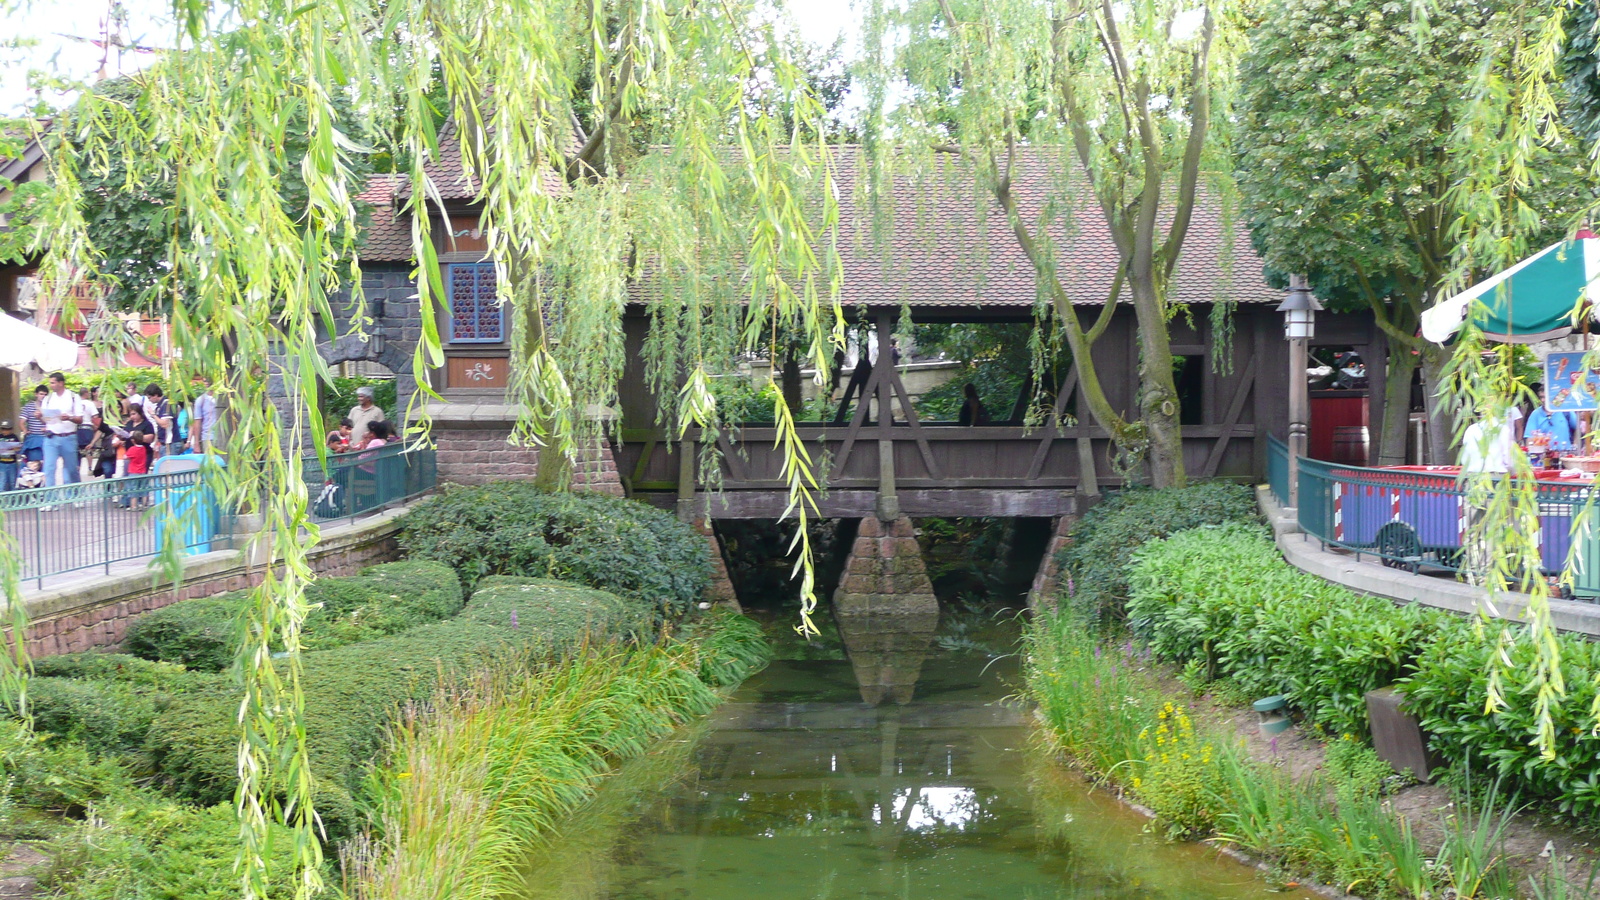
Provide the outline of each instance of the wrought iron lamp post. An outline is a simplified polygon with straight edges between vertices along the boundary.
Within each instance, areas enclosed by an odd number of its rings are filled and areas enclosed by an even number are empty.
[[[1305,454],[1308,435],[1309,409],[1307,372],[1309,342],[1315,333],[1315,313],[1322,308],[1308,287],[1307,276],[1298,274],[1290,276],[1290,285],[1285,299],[1276,310],[1285,313],[1285,336],[1290,344],[1289,423],[1287,447],[1287,464],[1289,506],[1298,509],[1298,460]]]

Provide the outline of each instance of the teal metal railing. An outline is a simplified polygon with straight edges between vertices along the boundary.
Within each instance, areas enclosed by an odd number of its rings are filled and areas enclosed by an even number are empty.
[[[1298,464],[1298,519],[1302,530],[1325,545],[1375,557],[1383,564],[1417,573],[1425,569],[1457,572],[1483,568],[1481,542],[1475,534],[1478,513],[1467,498],[1467,489],[1453,467],[1399,467],[1380,469],[1343,465],[1302,458]],[[1562,574],[1576,558],[1571,584],[1574,594],[1585,599],[1600,596],[1600,536],[1580,515],[1594,490],[1590,485],[1539,480],[1534,485],[1539,511],[1540,568],[1545,575]]]
[[[1267,439],[1267,472],[1269,488],[1280,506],[1289,507],[1288,477],[1288,450],[1285,443],[1269,433]]]
[[[115,564],[153,557],[164,551],[194,554],[233,547],[234,517],[206,482],[202,457],[174,456],[160,460],[155,474],[89,481],[53,487],[0,493],[0,516],[4,535],[0,553],[10,554],[18,565],[21,580],[42,588],[47,578],[100,569],[108,575]],[[432,490],[438,483],[435,450],[394,444],[374,451],[329,456],[326,467],[313,456],[303,460],[313,517],[320,521],[351,520],[393,506]],[[205,460],[222,463],[216,456]]]

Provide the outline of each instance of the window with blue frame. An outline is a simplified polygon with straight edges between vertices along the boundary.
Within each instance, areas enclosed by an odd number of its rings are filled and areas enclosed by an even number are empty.
[[[450,318],[449,341],[453,343],[496,343],[504,341],[504,311],[497,299],[495,266],[491,263],[475,263],[448,265],[448,298]]]

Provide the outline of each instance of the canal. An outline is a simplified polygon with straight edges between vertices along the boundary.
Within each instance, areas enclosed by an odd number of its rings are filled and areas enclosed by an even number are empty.
[[[1046,757],[1032,742],[1027,711],[1009,698],[1019,682],[1014,623],[953,634],[946,627],[922,661],[912,703],[871,708],[862,703],[851,663],[842,658],[780,660],[742,686],[712,717],[616,775],[589,809],[550,842],[527,870],[528,900],[891,900],[1064,900],[1080,898],[1157,898],[1221,900],[1270,896],[1258,874],[1203,845],[1169,843],[1146,831],[1146,821]]]

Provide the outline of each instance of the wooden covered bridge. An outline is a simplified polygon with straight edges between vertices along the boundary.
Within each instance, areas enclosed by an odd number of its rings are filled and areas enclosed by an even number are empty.
[[[1075,370],[1065,370],[1043,395],[1044,421],[1028,428],[1018,410],[965,424],[920,416],[894,343],[907,312],[915,324],[1034,323],[1038,295],[1034,273],[998,214],[979,218],[971,195],[947,183],[933,187],[896,183],[897,221],[920,223],[882,245],[871,240],[867,212],[854,206],[858,158],[847,152],[839,155],[844,309],[857,327],[859,352],[872,371],[841,415],[798,423],[822,489],[817,498],[821,516],[845,520],[852,542],[832,606],[866,701],[907,700],[938,620],[938,608],[915,535],[912,517],[994,516],[1052,518],[1058,540],[1084,495],[1124,480],[1112,465],[1109,435],[1079,405]],[[1277,307],[1283,296],[1267,284],[1244,230],[1202,203],[1196,214],[1168,295],[1179,311],[1170,324],[1187,470],[1191,478],[1263,478],[1268,434],[1287,435],[1288,352]],[[437,325],[447,340],[444,365],[427,376],[444,401],[431,407],[442,480],[474,481],[533,475],[537,452],[507,443],[517,411],[505,403],[512,338],[485,271],[471,183],[450,183],[451,145],[447,139],[434,176],[444,186],[436,236],[452,305]],[[772,425],[747,421],[716,435],[720,472],[699,472],[700,433],[671,434],[662,427],[644,364],[651,301],[645,285],[628,307],[624,323],[628,364],[619,392],[618,421],[600,468],[600,483],[698,522],[720,561],[722,552],[712,520],[780,518],[789,502]],[[1111,296],[1118,263],[1112,239],[1085,196],[1084,209],[1055,238],[1061,280],[1086,320],[1119,302],[1093,351],[1097,374],[1114,408],[1136,414],[1139,351],[1132,307]],[[363,268],[379,340],[329,344],[329,360],[368,358],[385,363],[408,358],[420,329],[409,271],[409,224],[381,213],[385,202],[401,206],[392,184],[379,180],[365,196],[381,208],[366,238]],[[1319,323],[1319,343],[1356,348],[1368,360],[1372,395],[1381,397],[1384,350],[1369,317],[1327,316]],[[1038,159],[1028,159],[1012,187],[1018,197],[1044,196],[1038,181],[1057,177]],[[1213,316],[1218,304],[1228,304],[1230,316]],[[722,596],[733,599],[724,570]]]

